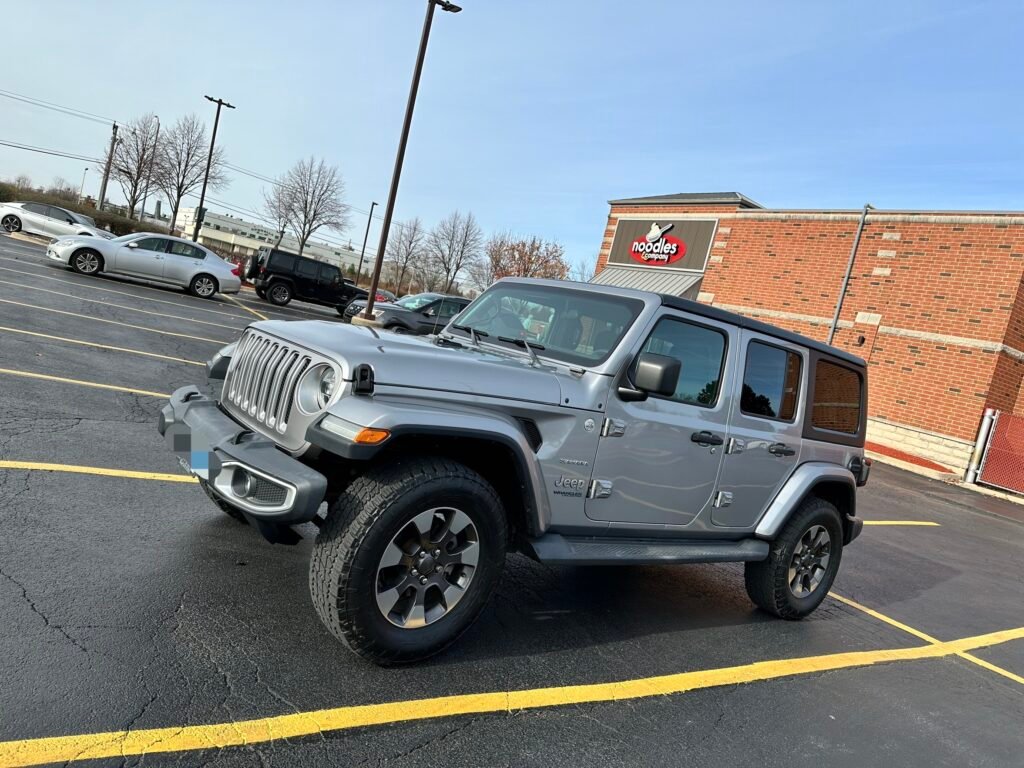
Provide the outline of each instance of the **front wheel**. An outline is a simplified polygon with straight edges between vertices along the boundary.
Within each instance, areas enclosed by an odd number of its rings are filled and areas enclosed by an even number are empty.
[[[195,276],[190,282],[188,290],[193,295],[200,298],[210,298],[218,291],[218,285],[216,279],[209,275],[203,274]]]
[[[73,270],[84,275],[94,275],[101,271],[103,264],[102,258],[97,252],[90,249],[85,249],[77,251],[73,254],[70,260],[70,264]]]
[[[812,497],[805,501],[783,528],[771,546],[769,557],[765,561],[745,563],[745,586],[750,599],[762,610],[784,619],[802,619],[814,611],[827,595],[838,571],[842,554],[842,523],[836,507],[824,499]]]
[[[490,484],[470,468],[451,460],[427,459],[398,459],[388,466],[376,467],[351,483],[334,502],[316,540],[310,566],[310,589],[316,611],[327,628],[353,651],[381,665],[418,661],[442,650],[460,636],[478,616],[498,584],[503,567],[508,533],[502,503]]]
[[[6,232],[11,233],[19,232],[22,228],[21,220],[16,216],[12,214],[9,214],[0,219],[0,225]]]

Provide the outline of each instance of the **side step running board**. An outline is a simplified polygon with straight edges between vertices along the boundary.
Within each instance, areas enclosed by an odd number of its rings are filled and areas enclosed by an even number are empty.
[[[677,540],[667,539],[635,539],[604,537],[600,538],[572,538],[550,533],[529,542],[538,560],[550,564],[598,565],[621,564],[625,565],[733,562],[765,560],[768,556],[770,544],[766,541],[755,539],[736,541],[700,539]]]

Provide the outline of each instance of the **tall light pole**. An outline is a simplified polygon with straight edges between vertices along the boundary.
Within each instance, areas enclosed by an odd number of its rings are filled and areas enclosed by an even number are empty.
[[[851,276],[859,243],[866,221],[866,217],[869,210],[876,210],[872,204],[866,203],[863,208],[855,236],[842,285],[837,301],[833,319],[829,333],[827,343],[832,344],[838,325],[840,315],[845,296]]]
[[[145,211],[151,180],[155,158],[159,145],[159,137],[161,126],[160,120],[158,116],[153,116],[156,120],[157,126],[154,139],[153,150],[151,156],[142,200],[140,216],[139,219],[140,223],[144,223]]]
[[[234,106],[219,98],[215,99],[205,94],[204,98],[209,101],[217,104],[215,119],[204,177],[201,192],[199,204],[196,214],[193,234],[192,238],[193,242],[197,241],[202,222],[204,215],[204,207],[205,197],[215,144],[220,115],[222,106],[231,109],[235,109]]]
[[[375,201],[372,202],[368,217],[362,248],[359,261],[359,265],[356,276],[355,283],[357,287],[361,278],[361,273],[365,252],[369,231],[371,225],[374,208],[378,205]]]
[[[105,201],[105,197],[113,160],[117,140],[118,126],[115,121],[112,125],[112,134],[104,169],[101,184],[97,206],[99,211],[103,211]]]
[[[84,196],[84,188],[86,177],[89,167],[85,167],[83,171],[82,181],[80,187],[79,202],[80,204]]]
[[[426,13],[409,95],[387,203],[367,302],[363,317],[371,320],[375,296],[378,286],[391,223],[414,109],[435,7],[439,7],[446,12],[457,13],[461,11],[461,7],[445,0],[428,0]]]

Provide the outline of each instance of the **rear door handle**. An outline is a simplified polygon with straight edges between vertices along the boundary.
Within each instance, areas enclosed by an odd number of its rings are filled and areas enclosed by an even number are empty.
[[[691,441],[703,445],[712,445],[716,446],[724,444],[724,438],[707,430],[691,433]]]
[[[773,455],[781,457],[786,456],[792,456],[796,453],[795,449],[789,447],[785,444],[780,442],[769,445],[767,451]]]

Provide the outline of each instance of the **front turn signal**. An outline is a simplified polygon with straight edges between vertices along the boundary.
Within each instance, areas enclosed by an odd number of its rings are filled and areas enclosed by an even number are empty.
[[[356,444],[375,445],[381,443],[390,436],[390,431],[382,429],[362,428],[355,436],[353,440]]]

